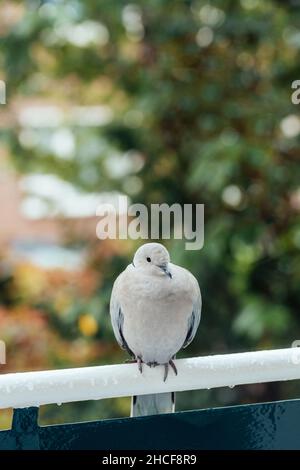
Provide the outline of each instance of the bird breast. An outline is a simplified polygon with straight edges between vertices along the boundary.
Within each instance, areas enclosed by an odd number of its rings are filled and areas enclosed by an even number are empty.
[[[175,276],[171,279],[167,277],[136,275],[131,273],[128,277],[125,270],[123,279],[119,286],[119,300],[124,317],[123,334],[130,349],[145,362],[153,362],[164,363],[169,361],[181,348],[186,337],[188,321],[193,309],[193,293],[186,288],[187,284]]]

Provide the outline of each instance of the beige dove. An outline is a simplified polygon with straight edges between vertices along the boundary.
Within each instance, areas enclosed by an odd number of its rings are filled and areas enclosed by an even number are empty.
[[[187,270],[170,262],[170,257],[166,248],[158,243],[148,243],[141,246],[136,252],[132,263],[119,275],[114,284],[111,297],[110,312],[114,333],[120,346],[130,354],[133,362],[137,362],[140,371],[142,372],[144,363],[151,367],[164,365],[164,380],[167,380],[169,365],[177,375],[176,367],[173,360],[179,350],[188,346],[195,336],[200,321],[201,311],[201,295],[199,286],[195,277]]]

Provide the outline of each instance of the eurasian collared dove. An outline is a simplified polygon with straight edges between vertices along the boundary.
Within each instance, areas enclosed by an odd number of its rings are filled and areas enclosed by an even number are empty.
[[[201,295],[198,283],[194,276],[187,270],[170,262],[169,254],[165,247],[158,243],[148,243],[141,246],[136,252],[132,263],[119,275],[114,284],[111,297],[110,312],[112,324],[115,336],[120,346],[130,354],[133,362],[137,362],[141,373],[144,363],[151,367],[159,365],[164,365],[164,380],[167,380],[169,365],[174,371],[177,376],[177,370],[173,360],[179,350],[188,346],[195,336],[200,321],[201,309]]]

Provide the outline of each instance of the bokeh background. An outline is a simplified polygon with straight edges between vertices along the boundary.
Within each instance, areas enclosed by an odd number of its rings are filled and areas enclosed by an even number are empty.
[[[194,0],[113,1],[95,0],[32,0],[24,1],[2,0],[0,6],[0,78],[7,82],[7,104],[0,107],[0,338],[7,343],[7,364],[0,366],[3,373],[123,362],[126,357],[115,342],[110,325],[108,305],[113,280],[128,263],[139,242],[97,240],[95,210],[100,201],[115,201],[117,194],[127,194],[134,203],[205,203],[205,245],[201,251],[187,251],[179,240],[167,242],[173,261],[190,269],[199,280],[203,296],[203,317],[195,342],[181,356],[287,347],[300,336],[300,186],[299,147],[300,121],[299,108],[291,103],[291,82],[300,78],[300,2],[296,0]],[[177,410],[300,397],[300,384],[287,382],[183,393],[177,395]],[[58,423],[129,415],[129,398],[43,407],[39,416],[42,423]],[[0,428],[10,427],[11,409],[0,412]]]

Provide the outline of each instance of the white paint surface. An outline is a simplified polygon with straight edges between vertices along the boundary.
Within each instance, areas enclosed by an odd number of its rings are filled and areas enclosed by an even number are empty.
[[[285,349],[220,355],[177,360],[178,377],[170,370],[168,380],[163,383],[163,367],[151,369],[145,365],[143,375],[138,372],[136,364],[111,365],[48,371],[4,374],[0,375],[0,408],[19,408],[56,403],[63,403],[88,400],[95,400],[116,397],[189,390],[204,389],[245,384],[300,379],[300,348]]]

